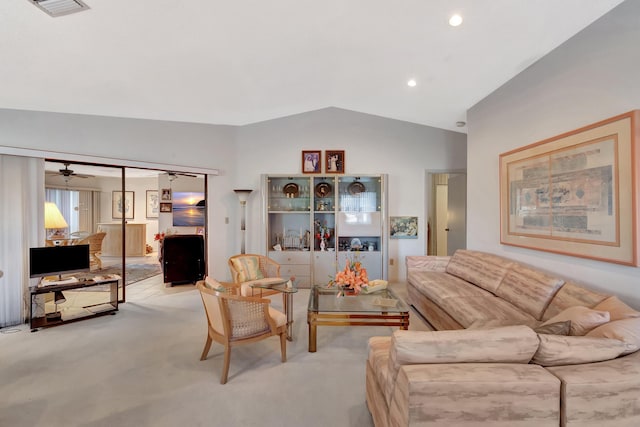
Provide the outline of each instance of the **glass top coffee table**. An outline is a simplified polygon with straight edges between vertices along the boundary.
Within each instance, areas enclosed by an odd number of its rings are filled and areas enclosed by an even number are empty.
[[[391,290],[387,289],[369,294],[361,293],[357,295],[337,296],[340,288],[315,285],[311,288],[310,293],[307,318],[309,330],[309,337],[308,352],[315,352],[317,340],[317,326],[399,326],[402,330],[407,330],[409,325],[409,307],[401,300],[396,297]]]

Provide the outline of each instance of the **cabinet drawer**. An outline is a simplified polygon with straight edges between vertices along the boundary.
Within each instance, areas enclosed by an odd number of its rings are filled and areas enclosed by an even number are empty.
[[[310,276],[296,276],[296,286],[299,288],[310,288]]]
[[[269,251],[269,257],[273,260],[280,264],[310,264],[311,260],[310,252],[284,251]]]
[[[296,276],[296,278],[300,276],[310,276],[310,265],[288,265],[284,264],[286,265],[281,265],[280,272],[280,276],[286,278],[292,275]]]

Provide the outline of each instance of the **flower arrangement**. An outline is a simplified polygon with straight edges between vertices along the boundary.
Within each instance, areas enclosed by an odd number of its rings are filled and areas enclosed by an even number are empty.
[[[331,230],[326,223],[322,224],[319,220],[314,221],[315,231],[315,238],[318,240],[320,249],[324,251],[329,240],[331,236]]]
[[[160,232],[155,234],[154,237],[154,241],[158,241],[162,243],[162,242],[166,236],[174,234],[174,230],[170,229],[169,229],[165,232]]]
[[[357,251],[353,258],[347,257],[346,261],[345,268],[337,273],[334,279],[330,280],[328,287],[331,287],[336,284],[342,287],[344,289],[337,294],[338,298],[343,295],[346,290],[358,294],[365,287],[369,285],[368,275],[359,258],[359,254]]]

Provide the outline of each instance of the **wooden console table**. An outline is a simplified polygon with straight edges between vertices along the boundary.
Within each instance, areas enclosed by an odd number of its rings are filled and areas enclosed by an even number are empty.
[[[50,327],[85,319],[110,314],[114,314],[118,309],[118,287],[119,279],[109,279],[101,281],[85,280],[81,280],[76,283],[30,287],[30,308],[29,315],[31,332],[35,332],[39,328]],[[71,291],[76,289],[92,287],[99,285],[109,285],[109,291],[104,293],[109,296],[109,300],[104,302],[81,307],[87,312],[85,314],[73,316],[69,319],[58,318],[53,320],[47,317],[46,312],[43,317],[33,317],[33,307],[35,303],[35,296],[42,295],[59,291]]]

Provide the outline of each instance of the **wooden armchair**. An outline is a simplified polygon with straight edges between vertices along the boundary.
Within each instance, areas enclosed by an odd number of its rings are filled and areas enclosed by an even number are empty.
[[[101,255],[102,242],[107,234],[104,232],[98,232],[87,237],[75,243],[79,245],[87,244],[89,245],[90,259],[90,266],[98,266],[98,269],[102,269],[102,261],[99,257],[100,253]]]
[[[206,360],[213,340],[225,346],[223,370],[221,376],[221,385],[227,382],[232,347],[251,343],[265,339],[275,335],[280,336],[281,361],[286,363],[286,315],[270,307],[270,300],[261,298],[240,296],[232,294],[237,287],[230,283],[221,283],[206,277],[206,279],[198,282],[196,286],[201,295],[208,323],[208,333],[205,345],[200,360]]]
[[[275,281],[280,278],[280,265],[276,262],[266,256],[255,254],[241,254],[230,257],[228,262],[233,282],[239,286],[241,295],[248,296],[253,296],[253,290],[250,285],[258,281],[265,281],[265,279],[272,279]],[[276,295],[279,291],[261,290],[261,296]]]

